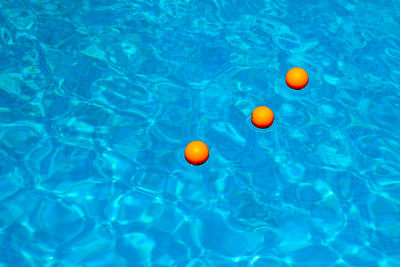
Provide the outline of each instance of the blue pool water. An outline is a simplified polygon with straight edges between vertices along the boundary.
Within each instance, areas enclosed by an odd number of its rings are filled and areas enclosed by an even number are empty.
[[[400,2],[385,0],[301,1],[221,0],[111,0],[0,0],[0,266],[347,266],[400,266]],[[203,140],[210,148],[210,159],[203,166],[191,166],[185,161],[183,152],[186,144],[194,140]],[[270,107],[276,116],[273,126],[266,130],[255,129],[250,122],[251,111],[260,104]],[[306,69],[310,77],[309,85],[302,91],[290,90],[285,83],[285,73],[295,65]]]

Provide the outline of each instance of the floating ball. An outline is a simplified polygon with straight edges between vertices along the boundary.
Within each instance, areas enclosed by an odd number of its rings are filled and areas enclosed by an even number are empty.
[[[289,87],[293,89],[298,90],[303,89],[308,84],[309,78],[307,72],[303,69],[299,67],[295,67],[288,71],[286,75],[286,82]]]
[[[253,110],[251,117],[251,120],[254,126],[264,129],[270,127],[272,124],[274,120],[274,115],[271,109],[265,106],[259,106]]]
[[[209,150],[206,144],[200,141],[192,141],[186,146],[185,153],[185,157],[187,161],[191,164],[195,165],[199,165],[204,164],[207,160],[209,156]]]

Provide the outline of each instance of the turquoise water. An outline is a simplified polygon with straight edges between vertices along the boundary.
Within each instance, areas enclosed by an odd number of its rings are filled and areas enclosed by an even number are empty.
[[[204,1],[51,0],[0,0],[0,266],[384,266],[400,266],[400,26],[400,2],[387,0],[361,1],[264,1],[260,0]],[[210,159],[203,166],[191,166],[184,160],[183,149],[191,140],[202,140],[210,147]],[[273,126],[266,130],[255,129],[250,122],[251,111],[260,104],[270,107],[276,116]],[[285,83],[285,73],[294,66],[303,67],[309,73],[310,83],[303,91],[290,90]]]

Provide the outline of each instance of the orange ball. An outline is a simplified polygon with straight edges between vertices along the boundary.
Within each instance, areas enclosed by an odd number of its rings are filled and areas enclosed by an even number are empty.
[[[286,75],[286,82],[289,87],[293,89],[298,90],[303,89],[308,84],[309,78],[307,72],[303,69],[299,67],[295,67],[288,71]]]
[[[209,156],[209,150],[206,144],[200,141],[192,141],[186,146],[185,153],[185,157],[187,161],[191,164],[195,165],[199,165],[204,164],[207,160]]]
[[[272,124],[274,120],[274,115],[271,109],[267,107],[263,106],[259,106],[253,110],[251,117],[251,120],[254,126],[264,129],[270,127]]]

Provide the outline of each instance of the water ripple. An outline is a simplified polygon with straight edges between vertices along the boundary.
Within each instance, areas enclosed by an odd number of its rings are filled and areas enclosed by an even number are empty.
[[[139,265],[144,266],[400,266],[398,229],[400,160],[398,84],[400,63],[399,4],[395,1],[334,2],[249,0],[153,1],[68,1],[58,0],[0,1],[0,248],[0,265],[23,266]],[[191,140],[203,140],[210,148],[210,158],[203,166],[190,166],[185,160],[183,150]],[[310,76],[310,82],[304,90],[290,90],[285,83],[285,73],[294,66],[304,67]],[[255,129],[250,120],[252,110],[259,105],[269,106],[275,114],[274,124],[267,130]]]

